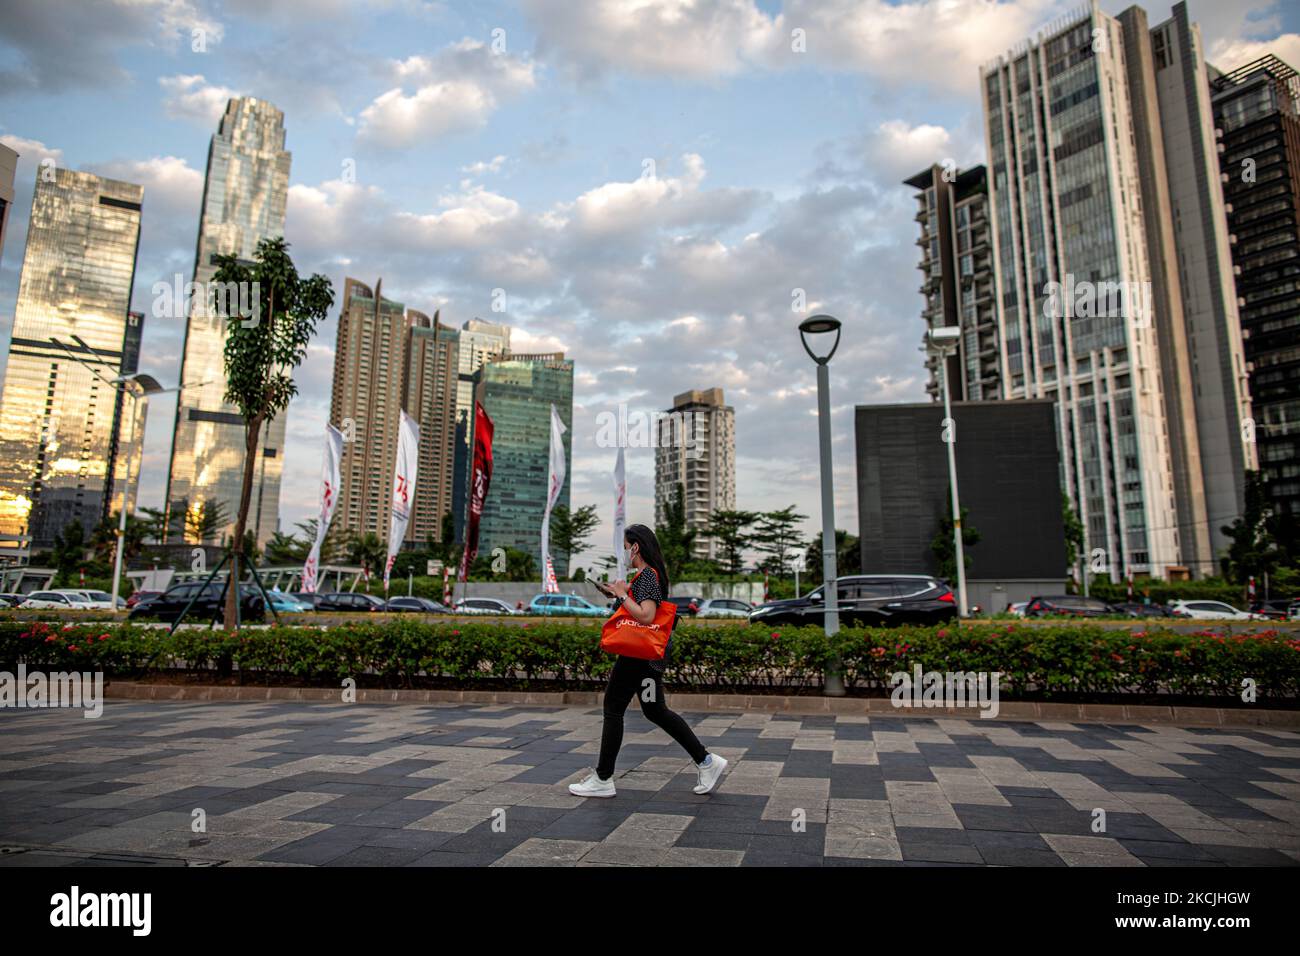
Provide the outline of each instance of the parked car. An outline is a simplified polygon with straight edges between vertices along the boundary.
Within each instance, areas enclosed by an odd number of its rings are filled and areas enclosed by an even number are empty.
[[[1287,620],[1291,608],[1299,602],[1293,599],[1270,599],[1266,601],[1257,601],[1251,604],[1249,609],[1251,613],[1257,614],[1269,619],[1278,620]]]
[[[844,626],[895,626],[908,624],[931,625],[954,619],[957,615],[956,599],[950,587],[938,578],[926,575],[856,575],[839,578],[837,584],[837,604],[840,624]],[[768,602],[754,609],[749,616],[750,623],[785,626],[824,626],[824,585],[801,598]]]
[[[316,611],[349,612],[376,612],[384,610],[384,602],[377,597],[361,592],[327,592],[319,595],[314,606]]]
[[[162,594],[162,591],[153,589],[141,589],[133,592],[126,600],[126,607],[128,610],[133,608],[144,601],[152,599]]]
[[[75,610],[92,610],[91,604],[85,596],[77,592],[47,590],[33,592],[18,606],[23,609],[52,609]]]
[[[1173,616],[1198,620],[1234,620],[1239,621],[1268,620],[1262,615],[1240,610],[1223,602],[1207,600],[1178,600],[1171,602],[1170,607]]]
[[[313,606],[302,602],[290,594],[273,590],[268,592],[273,609],[278,613],[302,613],[312,610]]]
[[[26,599],[26,595],[11,593],[0,593],[0,608],[7,607],[15,607],[19,605]]]
[[[674,604],[677,608],[677,617],[697,615],[705,599],[699,596],[689,596],[675,595],[668,598],[668,602]]]
[[[89,603],[92,610],[108,610],[121,609],[125,607],[125,602],[120,596],[115,607],[111,594],[100,590],[76,589],[55,589],[63,593],[77,593],[83,595]]]
[[[214,581],[189,581],[174,585],[158,596],[138,603],[129,613],[129,620],[153,618],[165,621],[175,621],[193,599],[186,621],[202,622],[211,620],[224,621],[225,598],[225,583]],[[259,590],[251,583],[240,583],[239,588],[240,620],[256,622],[264,621],[266,616],[266,604]]]
[[[1045,617],[1052,616],[1075,617],[1097,617],[1116,616],[1120,614],[1107,602],[1094,598],[1088,598],[1077,595],[1049,595],[1032,597],[1028,602],[1024,612],[1026,617]]]
[[[385,605],[385,610],[392,612],[437,613],[448,613],[448,609],[438,602],[427,598],[415,596],[401,596],[390,598]]]
[[[1163,605],[1152,603],[1131,602],[1112,605],[1116,612],[1132,618],[1141,618],[1172,617],[1171,611]]]
[[[1007,612],[1013,616],[1018,617],[1024,617],[1028,602],[1017,602],[1008,604]]]
[[[522,613],[505,602],[494,598],[473,597],[469,598],[462,598],[454,604],[454,613],[474,615],[516,615]]]
[[[315,608],[320,595],[316,592],[307,592],[302,591],[298,592],[292,592],[292,597],[300,603],[306,606],[309,610]]]
[[[527,612],[536,615],[559,616],[576,616],[607,617],[610,613],[608,609],[594,605],[577,595],[551,594],[536,595],[530,604]]]
[[[753,609],[753,605],[737,599],[721,598],[705,599],[699,606],[694,615],[701,618],[747,618]]]

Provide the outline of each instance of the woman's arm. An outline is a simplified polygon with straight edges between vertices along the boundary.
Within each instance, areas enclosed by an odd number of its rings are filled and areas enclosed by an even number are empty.
[[[616,581],[611,584],[611,588],[620,599],[620,604],[635,620],[644,625],[648,625],[653,622],[657,611],[657,602],[649,599],[638,602],[630,593],[629,585],[624,581]]]

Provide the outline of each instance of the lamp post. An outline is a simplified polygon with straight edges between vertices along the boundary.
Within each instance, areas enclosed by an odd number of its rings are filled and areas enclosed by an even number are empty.
[[[835,533],[828,365],[840,342],[841,321],[831,316],[822,314],[805,319],[798,327],[804,349],[817,366],[818,405],[822,515],[824,630],[829,639],[839,631],[836,556],[837,537]],[[824,692],[826,696],[840,697],[846,694],[836,655],[829,662],[826,670]],[[813,351],[809,341],[827,341],[816,337],[835,333],[829,349],[823,356]]]
[[[128,506],[131,484],[131,451],[135,438],[135,425],[138,417],[135,403],[140,400],[147,400],[150,395],[171,391],[180,391],[180,386],[166,390],[153,377],[146,374],[135,374],[126,376],[119,376],[113,380],[121,390],[124,396],[132,399],[131,418],[131,437],[127,445],[126,474],[123,490],[122,504],[119,510],[119,520],[116,539],[114,570],[111,596],[113,608],[116,612],[121,580]],[[131,386],[136,385],[139,389],[138,395]]]
[[[955,560],[958,585],[959,614],[962,619],[969,617],[965,572],[962,527],[955,459],[955,434],[951,430],[953,426],[947,370],[948,357],[956,352],[960,337],[960,328],[956,326],[944,326],[928,329],[926,337],[928,350],[935,355],[939,366],[944,405],[944,439],[947,449],[954,534]]]

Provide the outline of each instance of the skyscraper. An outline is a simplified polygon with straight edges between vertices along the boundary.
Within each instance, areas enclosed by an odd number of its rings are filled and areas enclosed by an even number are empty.
[[[489,555],[494,547],[513,548],[532,555],[539,580],[545,566],[540,551],[541,525],[547,499],[551,426],[550,406],[554,405],[566,429],[563,437],[567,474],[556,506],[569,507],[572,466],[572,415],[574,363],[561,353],[511,355],[486,362],[475,375],[475,396],[493,422],[493,474],[480,525],[480,555]],[[551,550],[557,577],[568,576],[570,555],[557,547],[552,538]]]
[[[1086,547],[1116,579],[1132,572],[1166,576],[1213,574],[1219,529],[1239,514],[1244,470],[1250,459],[1240,440],[1240,421],[1248,415],[1235,299],[1225,281],[1228,248],[1205,94],[1205,70],[1198,36],[1179,3],[1172,20],[1148,31],[1142,9],[1133,7],[1116,20],[1094,3],[982,69],[1004,398],[1055,399],[1062,456],[1062,482],[1085,526]]]
[[[455,454],[452,501],[456,541],[463,541],[468,485],[472,460],[472,431],[474,416],[474,401],[475,375],[485,362],[499,358],[510,351],[511,327],[492,323],[475,318],[465,322],[460,332],[458,358],[458,378],[455,413]]]
[[[0,411],[0,542],[11,556],[32,549],[48,549],[67,525],[77,522],[87,534],[106,515],[123,425],[119,390],[104,380],[132,371],[139,348],[140,323],[129,320],[128,311],[136,263],[143,196],[142,186],[51,166],[42,168],[35,188]],[[142,423],[136,419],[136,442],[142,438]]]
[[[958,325],[962,331],[958,351],[949,359],[947,371],[952,398],[959,401],[990,400],[1002,397],[992,258],[991,227],[988,213],[987,174],[984,165],[963,170],[935,165],[904,181],[917,190],[918,210],[915,217],[920,225],[921,262],[922,284],[919,291],[926,298],[923,313],[927,329]],[[928,355],[926,363],[931,375],[926,388],[933,400],[941,395],[936,357]]]
[[[1277,57],[1267,56],[1226,73],[1211,69],[1214,115],[1222,149],[1219,156],[1236,272],[1235,282],[1245,339],[1258,461],[1272,505],[1279,513],[1300,516],[1300,74]]]
[[[420,453],[415,498],[407,539],[421,547],[426,540],[442,541],[443,517],[452,513],[457,425],[455,420],[461,331],[440,325],[438,313],[431,319],[426,315],[412,310],[405,366],[405,407],[420,425]]]
[[[0,143],[0,256],[3,252],[4,243],[8,230],[8,219],[10,210],[14,200],[14,187],[18,155],[14,150]]]
[[[705,390],[691,390],[674,396],[673,406],[657,425],[655,461],[655,520],[657,526],[666,522],[666,509],[675,499],[677,485],[683,486],[686,527],[696,532],[692,552],[696,558],[717,559],[720,553],[718,542],[706,534],[711,526],[710,516],[716,510],[734,510],[736,506],[735,463],[735,409],[726,405],[721,387]]]
[[[283,236],[291,156],[284,148],[285,134],[282,112],[264,101],[248,97],[231,98],[210,145],[197,246],[194,280],[203,290],[216,271],[214,257],[229,254],[251,263],[260,239]],[[224,537],[232,531],[240,500],[245,455],[243,420],[237,409],[225,403],[224,318],[209,314],[201,295],[190,304],[180,378],[185,387],[177,403],[166,503],[175,525],[178,515],[191,514],[221,502],[228,522],[218,533]],[[261,545],[277,530],[285,423],[284,414],[263,424],[255,469],[248,525]]]

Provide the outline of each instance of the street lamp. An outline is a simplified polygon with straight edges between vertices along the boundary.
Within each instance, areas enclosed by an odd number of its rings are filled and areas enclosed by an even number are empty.
[[[955,436],[951,414],[947,368],[949,356],[956,353],[961,334],[959,326],[930,327],[926,335],[927,349],[936,357],[940,372],[944,405],[944,438],[947,448],[954,532],[955,558],[958,584],[959,614],[961,618],[969,617],[965,572],[961,516],[955,458]]]
[[[840,342],[841,321],[831,316],[820,314],[804,320],[799,326],[802,345],[817,367],[818,406],[822,511],[824,630],[827,637],[832,637],[839,631],[836,557],[836,536],[834,510],[828,365]],[[837,657],[830,660],[826,669],[824,695],[838,697],[846,695]],[[829,349],[824,355],[814,352],[809,341],[822,342],[828,341],[817,337],[835,333]]]

